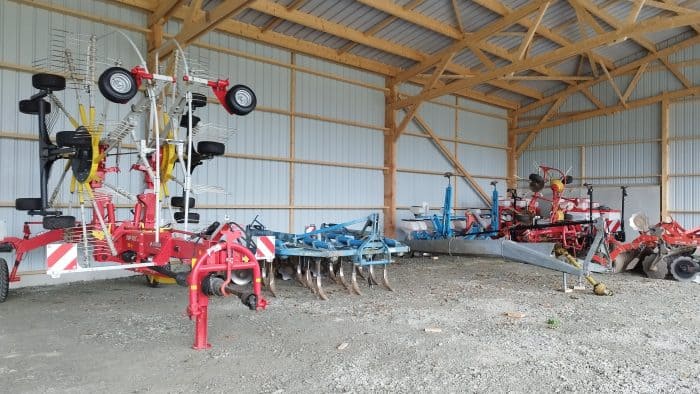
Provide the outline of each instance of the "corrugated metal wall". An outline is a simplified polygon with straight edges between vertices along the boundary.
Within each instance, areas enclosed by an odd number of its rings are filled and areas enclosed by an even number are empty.
[[[301,231],[306,224],[344,221],[381,211],[384,205],[383,172],[385,79],[381,76],[212,31],[200,38],[201,45],[188,47],[189,58],[206,68],[208,76],[230,78],[232,83],[243,83],[253,88],[258,98],[258,110],[245,117],[233,117],[213,103],[195,113],[205,121],[234,130],[227,143],[226,155],[195,170],[194,184],[222,185],[228,194],[198,194],[196,210],[204,223],[228,217],[245,225],[256,216],[271,229]],[[13,209],[15,198],[38,196],[35,118],[16,112],[17,100],[32,94],[31,79],[33,61],[46,57],[53,28],[83,34],[105,34],[113,29],[109,24],[90,21],[11,2],[4,2],[0,8],[0,31],[5,38],[0,49],[0,156],[3,160],[0,214],[10,234],[18,234],[27,216]],[[453,97],[444,97],[424,105],[419,113],[486,190],[491,180],[505,178],[506,113],[501,109]],[[434,207],[441,207],[444,187],[443,172],[454,171],[418,126],[413,123],[399,143],[398,205],[404,208],[427,200]],[[94,17],[145,27],[147,17],[143,13],[105,1],[57,0],[50,4],[90,13]],[[126,67],[138,63],[135,54],[121,38],[113,34],[105,47],[111,59],[119,59]],[[468,184],[460,180],[456,186],[457,206],[483,206]],[[141,176],[125,170],[113,178],[111,182],[135,193],[141,190]],[[22,271],[41,270],[44,266],[43,252],[31,254]],[[146,34],[136,28],[126,31],[142,53],[146,53]],[[77,107],[71,90],[59,93],[71,113],[75,113]],[[180,26],[170,21],[165,28],[166,34],[175,34]],[[114,119],[119,119],[126,109],[111,106]],[[60,120],[55,129],[71,129],[65,120]],[[123,167],[132,158],[127,156],[120,159]],[[128,208],[122,208],[120,214],[128,216]],[[178,193],[180,189],[173,184],[171,192]],[[69,201],[68,192],[61,199]]]
[[[494,180],[498,181],[498,189],[502,194],[506,188],[505,182],[507,155],[507,111],[502,109],[456,97],[443,97],[435,102],[424,103],[419,109],[418,114],[432,131],[456,158],[464,168],[476,178],[478,185],[490,195],[490,182]],[[397,163],[397,215],[399,219],[412,217],[408,208],[426,202],[434,209],[439,209],[443,205],[446,180],[442,175],[446,172],[456,173],[456,170],[421,126],[415,120],[410,123],[398,142]],[[453,182],[454,198],[454,206],[459,208],[484,207],[484,203],[471,186],[463,178],[459,178]],[[409,94],[416,94],[421,90],[415,85],[402,85],[400,91]],[[404,113],[397,118],[397,124],[403,119]]]
[[[526,178],[540,163],[571,170],[578,183],[588,182],[600,185],[659,185],[661,170],[661,104],[658,103],[605,116],[591,118],[542,130],[519,159],[518,176]],[[671,178],[669,212],[686,226],[700,226],[700,205],[696,204],[693,197],[700,170],[693,155],[700,135],[700,101],[696,100],[672,102],[670,108],[670,166]],[[685,88],[676,78],[658,63],[651,63],[628,100],[632,101]],[[670,62],[680,63],[679,67],[688,80],[696,85],[700,83],[700,66],[693,62],[683,63],[700,57],[700,44],[680,51],[669,57]],[[618,105],[619,99],[609,82],[604,82],[591,87],[591,92],[606,105]],[[585,96],[578,94],[568,99],[560,108],[561,113],[592,110],[596,108]],[[538,122],[534,117],[546,113],[545,107],[523,115],[527,119],[519,125],[526,126]],[[624,93],[632,78],[631,74],[615,78],[616,83]],[[660,207],[656,206],[647,210],[658,215]],[[520,135],[519,142],[523,141],[526,135]]]

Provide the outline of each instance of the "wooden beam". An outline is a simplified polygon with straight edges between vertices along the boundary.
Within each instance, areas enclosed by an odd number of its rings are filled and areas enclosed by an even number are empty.
[[[385,126],[388,130],[384,135],[384,166],[386,169],[384,172],[384,206],[386,207],[384,211],[384,234],[390,237],[395,236],[396,222],[396,210],[397,160],[397,148],[395,112],[390,107],[389,103],[397,99],[397,94],[395,86],[390,84],[389,79],[387,79],[387,87],[389,91],[386,96],[385,105]]]
[[[534,140],[538,133],[538,131],[533,131],[528,134],[528,135],[526,139],[518,146],[517,147],[515,151],[516,159],[519,159],[522,154],[527,148]],[[512,134],[517,136],[517,133],[513,132]]]
[[[266,25],[261,28],[263,32],[274,29],[285,20],[277,17],[272,17]],[[287,5],[287,9],[291,11],[291,10],[295,10],[301,7],[306,0],[294,0],[289,4]]]
[[[391,16],[386,18],[379,22],[363,33],[367,36],[372,36],[393,22],[400,19],[394,16]],[[425,1],[423,0],[413,0],[403,6],[404,10],[412,10]],[[349,51],[353,48],[359,44],[353,42],[349,42],[337,51],[342,54]]]
[[[673,64],[669,62],[667,56],[659,59],[674,76],[687,88],[694,86],[677,67]]]
[[[442,60],[440,64],[436,67],[432,76],[430,80],[423,86],[422,92],[428,91],[434,87],[445,70],[446,66],[451,60],[453,56],[449,56]],[[419,109],[422,103],[421,101],[412,107],[407,111],[405,116],[400,124],[396,130],[394,137],[396,139],[398,139],[404,131]]]
[[[644,5],[645,1],[646,0],[635,0],[635,3],[627,17],[626,22],[627,24],[631,24],[635,23]]]
[[[173,14],[176,9],[184,4],[186,0],[161,0],[157,3],[157,7],[149,17],[148,20],[148,25],[151,26],[157,23],[161,22],[161,19],[166,19]]]
[[[455,18],[456,19],[459,30],[462,33],[466,32],[465,31],[461,18],[461,13],[457,3],[457,0],[453,0],[451,1],[452,5],[452,8],[454,12]]]
[[[627,109],[627,105],[623,96],[620,90],[612,77],[605,66],[601,64],[601,68],[603,69],[605,75],[613,89],[616,94],[620,100],[620,103]]]
[[[537,34],[561,46],[566,46],[572,44],[570,40],[541,24],[536,31]],[[503,16],[509,14],[514,11],[497,0],[471,0],[475,3],[493,12]],[[533,25],[533,21],[527,18],[523,18],[516,23],[528,29]],[[601,57],[601,61],[604,62],[609,69],[614,69],[614,65],[612,61],[606,58]],[[509,34],[509,32],[498,32],[493,35]],[[516,34],[524,35],[526,33],[511,33]]]
[[[186,47],[199,37],[216,28],[219,24],[245,9],[257,0],[229,0],[220,4],[212,10],[206,12],[201,20],[183,19],[186,21],[183,25],[180,31],[176,36],[175,39],[182,47]],[[159,52],[159,56],[163,58],[169,55],[175,48],[175,44],[168,44]]]
[[[507,140],[508,148],[507,179],[507,188],[512,189],[517,187],[517,172],[518,158],[516,154],[517,142],[517,135],[511,132],[511,130],[517,127],[518,119],[517,115],[514,114],[514,111],[509,111],[508,132],[508,136]]]
[[[527,34],[523,40],[517,52],[518,54],[517,59],[520,60],[524,59],[528,49],[543,18],[551,2],[549,1],[542,5],[534,23],[530,27]]]
[[[601,109],[605,107],[605,105],[595,96],[593,94],[590,90],[586,88],[581,90],[581,93],[585,96],[597,107]],[[567,96],[561,96],[564,97],[569,97]]]
[[[502,30],[510,26],[538,9],[546,1],[542,0],[534,0],[521,7],[500,19],[486,26],[475,33],[467,35],[464,39],[456,42],[435,54],[430,56],[416,65],[400,73],[395,79],[396,83],[405,81],[437,64],[441,59],[447,56],[458,52],[465,48],[488,38],[494,33]]]
[[[447,37],[455,39],[461,39],[465,36],[461,31],[445,23],[429,17],[420,13],[408,10],[390,0],[356,0],[357,2],[381,11],[424,28],[441,34]]]
[[[642,32],[649,33],[694,24],[700,17],[700,11],[694,13],[672,17],[658,17],[646,20],[630,26],[626,26],[611,32],[587,39],[575,44],[552,51],[533,58],[528,59],[489,71],[470,79],[454,82],[444,87],[435,88],[419,96],[414,96],[397,102],[396,108],[412,105],[423,100],[428,100],[463,89],[472,87],[477,85],[511,73],[515,73],[568,58],[584,51],[610,43],[622,36],[627,36]]]
[[[669,196],[670,180],[669,176],[670,170],[670,145],[669,140],[670,130],[670,122],[669,118],[670,107],[668,98],[661,101],[661,186],[661,199],[660,204],[662,218],[668,216],[669,206]]]
[[[569,116],[559,118],[540,125],[523,127],[514,130],[515,133],[527,133],[540,130],[544,128],[549,128],[572,122],[586,119],[597,116],[608,115],[628,109],[632,109],[660,102],[664,100],[673,100],[688,96],[700,95],[700,85],[689,89],[682,89],[664,93],[654,96],[627,102],[627,109],[621,104],[605,108],[576,113]]]
[[[431,128],[420,115],[416,114],[415,119],[424,132],[429,135],[432,141],[441,152],[446,159],[450,162],[461,177],[463,177],[476,193],[485,203],[489,208],[491,205],[491,198],[478,183],[476,179],[467,171],[453,154],[444,144]]]
[[[251,9],[281,18],[358,43],[409,59],[420,62],[427,58],[426,54],[411,48],[397,44],[391,41],[365,35],[361,32],[347,27],[347,26],[294,10],[288,10],[282,5],[266,0],[258,0],[250,5]],[[492,85],[532,98],[541,99],[542,95],[539,91],[524,86],[514,85],[501,81],[494,81]],[[462,75],[475,73],[474,71],[466,67],[448,63],[448,70],[453,73]],[[443,58],[441,58],[430,66],[434,66]],[[431,67],[427,67],[424,71]]]
[[[587,76],[545,76],[547,75],[540,76],[536,75],[524,76],[513,75],[515,76],[510,76],[502,77],[499,79],[508,80],[519,80],[542,81],[585,81],[594,79],[593,77]]]
[[[642,75],[646,70],[649,64],[648,62],[641,65],[638,69],[622,97],[624,102],[628,99],[636,87]]]
[[[664,49],[655,53],[650,54],[644,57],[620,67],[610,72],[613,77],[627,73],[636,69],[644,63],[652,62],[661,57],[665,57],[696,44],[700,43],[700,36],[696,36],[681,42],[673,46]],[[582,91],[602,81],[602,79],[598,79],[589,81],[570,87],[565,90],[553,95],[551,95],[539,101],[523,107],[517,110],[518,115],[529,112],[539,107],[555,100],[564,95],[571,95],[579,91]]]

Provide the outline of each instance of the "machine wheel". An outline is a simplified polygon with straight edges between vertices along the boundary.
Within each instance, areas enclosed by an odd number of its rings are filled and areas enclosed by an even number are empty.
[[[49,102],[42,100],[37,101],[33,100],[20,100],[19,103],[19,111],[25,114],[33,115],[37,115],[39,112],[39,102],[43,103],[44,109],[45,114],[49,114],[51,111],[51,105]]]
[[[9,290],[9,268],[7,264],[6,260],[0,258],[0,303],[4,302],[8,296]]]
[[[227,93],[225,98],[226,104],[234,114],[241,116],[246,115],[254,110],[257,102],[255,94],[250,88],[244,85],[234,85]]]
[[[188,119],[187,114],[182,115],[179,127],[186,128],[188,127]],[[192,119],[192,126],[193,128],[197,126],[201,119],[193,114]]]
[[[198,213],[190,212],[188,214],[188,223],[192,223],[195,224],[199,223],[200,216]],[[184,212],[174,212],[174,217],[177,223],[184,223]]]
[[[545,186],[545,182],[544,178],[540,175],[535,173],[533,173],[529,175],[529,189],[533,192],[537,192],[541,191],[544,187]]]
[[[225,154],[225,145],[222,143],[211,141],[200,141],[197,146],[197,152],[203,155],[219,156]]]
[[[515,214],[515,216],[514,217],[517,223],[531,224],[532,220],[532,218],[530,215],[526,214]]]
[[[66,86],[66,81],[64,77],[57,75],[43,73],[39,73],[32,76],[32,83],[33,87],[40,90],[44,90],[59,91],[64,90]]]
[[[677,280],[681,282],[687,282],[692,281],[695,276],[700,272],[700,265],[689,256],[683,256],[677,258],[671,263],[670,268],[671,273],[673,277]]]
[[[45,216],[43,219],[43,227],[48,230],[59,229],[63,229],[68,228],[75,227],[75,221],[76,223],[75,217],[71,216]]]
[[[19,198],[15,200],[15,209],[21,211],[40,210],[43,208],[41,198]]]
[[[184,208],[184,197],[174,196],[175,197],[171,197],[171,202],[170,202],[172,207]],[[191,197],[189,199],[189,208],[194,208],[195,206],[195,199]]]
[[[61,131],[56,133],[56,145],[64,147],[78,147],[91,146],[92,139],[88,131],[85,127],[81,126],[74,131]]]
[[[199,93],[192,93],[192,105],[194,109],[204,107],[206,106],[208,102],[207,100],[207,96],[203,94]]]
[[[100,91],[105,98],[110,101],[118,104],[122,104],[126,103],[134,97],[138,90],[136,81],[129,71],[120,67],[111,67],[104,71],[100,76],[98,82],[98,86]]]
[[[642,266],[645,273],[649,278],[656,279],[664,279],[668,274],[668,264],[666,260],[662,259],[655,264],[655,270],[651,270],[652,265],[657,257],[657,253],[653,253],[644,258],[642,262]]]

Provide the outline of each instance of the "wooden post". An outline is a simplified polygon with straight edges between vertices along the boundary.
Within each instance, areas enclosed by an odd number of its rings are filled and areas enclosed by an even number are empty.
[[[385,106],[385,126],[387,130],[384,135],[384,167],[385,165],[384,175],[384,234],[391,237],[395,236],[396,214],[396,185],[397,163],[397,140],[395,111],[392,109],[390,104],[398,98],[395,86],[390,84],[387,78],[387,86],[390,90],[386,93]]]
[[[158,72],[155,68],[156,61],[155,56],[155,51],[162,46],[163,40],[163,21],[158,21],[150,27],[150,31],[147,35],[147,46],[148,51],[147,60],[147,65],[151,73],[156,73]]]
[[[661,183],[660,187],[661,193],[661,219],[669,214],[669,195],[670,179],[669,174],[670,160],[669,149],[670,151],[669,136],[669,122],[669,114],[670,106],[668,98],[661,101]]]
[[[294,233],[295,201],[294,197],[295,191],[295,108],[296,84],[296,69],[293,67],[290,70],[290,106],[289,123],[290,137],[289,156],[290,160],[289,167],[289,203],[288,230],[290,233]],[[291,54],[291,61],[292,67],[296,64],[294,51]]]
[[[507,176],[507,188],[511,188],[513,189],[517,188],[517,181],[516,177],[517,173],[517,162],[518,158],[516,153],[517,145],[517,135],[512,130],[517,127],[517,115],[514,114],[514,111],[509,111],[508,134],[508,145]]]

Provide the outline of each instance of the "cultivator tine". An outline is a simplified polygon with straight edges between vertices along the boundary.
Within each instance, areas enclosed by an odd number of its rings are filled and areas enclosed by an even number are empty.
[[[369,270],[368,284],[370,288],[376,285],[378,285],[378,282],[375,277],[374,270],[374,265],[369,265],[368,271]]]
[[[334,270],[334,263],[333,261],[329,259],[328,262],[328,266],[329,276],[333,282],[337,283],[335,284],[340,284]]]
[[[382,283],[388,290],[393,292],[394,290],[392,286],[390,284],[388,278],[388,264],[384,264],[383,266],[383,270]]]
[[[363,267],[359,266],[360,265],[356,265],[355,264],[354,269],[357,273],[363,280],[367,278],[364,273]]]
[[[347,282],[344,273],[343,266],[343,262],[342,257],[339,261],[337,278],[339,279],[339,283],[347,290],[352,294],[353,292],[352,287]]]
[[[321,259],[316,259],[316,286],[319,297],[323,300],[327,300],[329,299],[322,287],[321,263]]]
[[[263,265],[261,271],[261,278],[264,286],[268,288],[274,297],[277,297],[276,290],[274,282],[275,276],[273,265],[273,262],[268,262],[263,259]]]
[[[296,269],[295,280],[301,284],[301,285],[306,287],[306,283],[303,279],[302,272],[302,267],[301,258],[298,258],[297,261]]]
[[[357,273],[360,272],[356,269],[357,267],[353,264],[353,265],[351,277],[351,282],[352,290],[358,295],[362,295],[362,294],[359,288],[357,280]]]
[[[270,261],[269,263],[268,282],[268,287],[270,291],[274,297],[277,297],[276,281],[276,275],[274,265],[274,261]]]
[[[313,282],[311,276],[310,263],[307,259],[306,261],[305,268],[305,277],[306,287],[312,290],[313,293],[318,295],[318,292]]]

